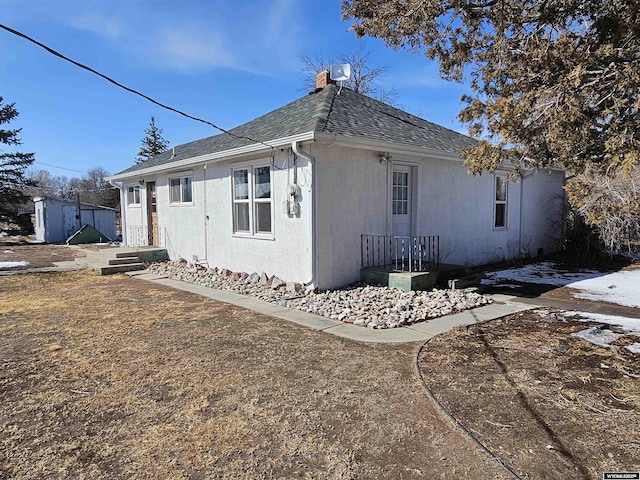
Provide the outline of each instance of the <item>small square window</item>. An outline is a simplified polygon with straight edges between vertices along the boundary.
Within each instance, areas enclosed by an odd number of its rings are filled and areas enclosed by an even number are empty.
[[[134,186],[129,186],[127,192],[127,205],[138,205],[141,203],[140,196],[140,186],[136,185]]]
[[[192,194],[192,175],[177,177],[169,179],[170,199],[170,203],[192,203],[193,199]]]

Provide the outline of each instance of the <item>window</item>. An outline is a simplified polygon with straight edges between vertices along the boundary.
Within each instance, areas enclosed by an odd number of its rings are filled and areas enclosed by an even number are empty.
[[[272,231],[272,207],[271,184],[271,172],[269,166],[237,168],[232,171],[233,207],[233,229],[234,233],[254,235],[270,235]]]
[[[130,186],[128,187],[127,196],[127,204],[130,205],[140,205],[141,202],[140,197],[140,186],[136,185],[137,186]]]
[[[407,172],[393,171],[393,186],[392,209],[394,215],[408,215],[408,206],[409,202],[408,195],[409,188],[408,183],[409,174]]]
[[[507,228],[507,209],[508,187],[508,182],[503,176],[495,176],[494,216],[494,228]]]
[[[170,203],[193,203],[192,190],[192,175],[169,178],[170,192]]]

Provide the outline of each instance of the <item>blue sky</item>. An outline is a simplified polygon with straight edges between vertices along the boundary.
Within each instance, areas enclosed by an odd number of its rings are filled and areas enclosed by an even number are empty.
[[[384,82],[398,91],[397,106],[448,128],[465,131],[455,120],[465,87],[439,79],[437,65],[418,53],[392,50],[376,39],[359,40],[341,19],[340,0],[199,0],[101,0],[0,0],[1,23],[20,31],[58,51],[160,101],[229,129],[248,121],[305,95],[299,55],[306,54],[335,58],[365,42],[372,65],[389,67]],[[36,153],[36,168],[48,169],[53,175],[80,176],[89,168],[100,165],[112,174],[131,166],[152,114],[172,146],[219,133],[210,127],[166,111],[52,55],[21,38],[0,29],[0,94],[6,103],[15,103],[21,116],[9,126],[22,129],[20,151]],[[70,171],[48,166],[57,165]]]

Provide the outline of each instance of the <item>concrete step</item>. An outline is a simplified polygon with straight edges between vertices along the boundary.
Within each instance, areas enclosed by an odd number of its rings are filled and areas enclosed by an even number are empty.
[[[478,273],[476,274],[468,275],[458,278],[452,278],[448,280],[448,287],[451,289],[465,289],[469,287],[473,287],[479,285],[483,277],[483,273]]]
[[[145,264],[141,263],[131,263],[123,265],[117,265],[103,266],[99,267],[99,271],[101,275],[108,275],[112,274],[121,273],[146,269]]]
[[[125,251],[120,251],[115,253],[115,258],[121,258],[135,256],[146,261],[159,261],[168,259],[167,249],[159,247],[142,247],[136,248],[132,247],[123,249],[121,249]]]
[[[135,256],[129,256],[125,257],[121,257],[113,259],[109,259],[108,262],[109,265],[122,265],[129,264],[140,263],[140,261],[139,257]]]

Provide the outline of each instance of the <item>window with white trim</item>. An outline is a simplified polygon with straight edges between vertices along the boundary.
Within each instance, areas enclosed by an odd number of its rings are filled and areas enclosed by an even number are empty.
[[[193,203],[193,197],[192,188],[193,179],[192,175],[186,175],[182,176],[169,178],[170,196],[170,203]]]
[[[272,232],[272,201],[271,170],[269,166],[251,166],[232,170],[233,232],[235,233],[260,236],[265,235],[270,236]]]
[[[408,196],[409,188],[408,182],[409,176],[409,172],[393,171],[393,186],[392,209],[392,213],[395,215],[407,215],[409,202]]]
[[[496,175],[495,177],[494,210],[494,228],[507,228],[507,213],[508,191],[508,183],[505,177]]]
[[[140,197],[140,188],[139,184],[134,186],[128,186],[127,195],[127,205],[140,205],[141,202]]]

